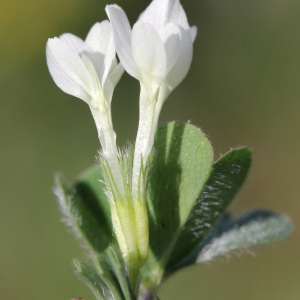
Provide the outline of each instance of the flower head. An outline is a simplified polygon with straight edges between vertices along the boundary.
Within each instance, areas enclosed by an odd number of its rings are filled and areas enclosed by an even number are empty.
[[[132,191],[135,199],[140,191],[139,180],[142,166],[146,164],[153,146],[154,138],[159,116],[163,103],[170,93],[183,79],[189,70],[193,54],[193,44],[197,31],[195,27],[190,27],[187,20],[186,14],[178,0],[153,0],[146,10],[141,14],[138,20],[131,29],[129,22],[125,13],[118,5],[110,5],[105,8],[112,25],[115,45],[118,56],[125,70],[132,76],[139,80],[141,85],[139,125],[135,147],[132,184]]]
[[[117,64],[115,49],[112,37],[110,24],[107,20],[100,23],[96,23],[89,32],[85,41],[74,35],[69,33],[64,34],[57,38],[53,38],[48,40],[46,48],[47,62],[50,72],[55,82],[64,92],[77,97],[83,100],[90,105],[97,107],[96,99],[99,94],[104,96],[107,101],[111,101],[114,87],[119,80],[123,72],[122,66]]]
[[[164,85],[171,91],[181,82],[188,72],[191,63],[193,52],[193,43],[197,32],[195,27],[190,27],[187,20],[186,14],[178,0],[154,0],[141,15],[131,30],[129,22],[123,10],[118,5],[109,5],[106,9],[107,13],[112,25],[116,49],[119,57],[126,71],[141,82],[147,90],[149,94],[155,94],[161,85]]]
[[[56,84],[65,92],[81,99],[89,105],[96,124],[103,154],[109,165],[120,194],[123,195],[124,191],[118,159],[118,152],[116,144],[116,136],[112,126],[111,111],[111,102],[113,91],[123,72],[123,67],[117,63],[116,54],[112,33],[111,24],[107,20],[100,23],[96,23],[89,32],[85,41],[74,35],[67,33],[62,35],[58,38],[49,39],[46,48],[47,63],[51,74]]]

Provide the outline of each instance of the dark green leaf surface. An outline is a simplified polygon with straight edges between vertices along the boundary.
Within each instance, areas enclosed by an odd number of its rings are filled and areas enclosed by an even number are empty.
[[[213,150],[208,140],[198,127],[187,124],[172,122],[159,128],[156,134],[154,147],[155,151],[154,164],[151,174],[148,189],[148,201],[150,234],[150,246],[151,250],[149,262],[147,267],[154,268],[156,264],[164,265],[176,240],[181,228],[185,223],[195,202],[201,191],[211,171],[213,158]]]
[[[109,206],[104,191],[104,184],[100,181],[102,178],[101,172],[99,167],[92,167],[80,176],[74,186],[70,186],[61,174],[56,175],[55,180],[55,193],[59,201],[60,208],[63,214],[64,220],[67,226],[69,226],[76,235],[86,242],[87,245],[96,252],[100,252],[104,250],[112,240],[112,230]]]
[[[289,218],[268,211],[260,210],[256,210],[236,219],[232,219],[228,217],[221,221],[203,243],[199,246],[198,253],[195,253],[194,260],[198,263],[207,262],[221,255],[225,255],[234,250],[243,249],[253,246],[267,244],[279,241],[285,238],[291,233],[293,226]]]
[[[110,229],[112,228],[110,212],[110,207],[107,198],[105,190],[105,185],[104,180],[100,166],[92,166],[82,173],[78,178],[75,183],[75,187],[76,191],[80,196],[82,198],[86,200],[90,208],[97,216],[101,217],[106,221],[107,225]]]
[[[213,169],[200,195],[195,203],[191,213],[183,229],[175,246],[169,262],[167,272],[172,272],[172,270],[178,268],[178,263],[197,247],[213,227],[224,212],[243,183],[245,179],[251,163],[251,152],[246,148],[241,148],[232,150],[222,157],[214,164]]]

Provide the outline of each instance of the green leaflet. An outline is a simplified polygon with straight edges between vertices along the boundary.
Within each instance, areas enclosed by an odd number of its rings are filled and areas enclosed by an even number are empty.
[[[234,250],[245,249],[252,246],[267,244],[279,241],[285,238],[291,233],[293,226],[289,218],[272,212],[261,210],[256,210],[240,217],[236,219],[226,218],[218,224],[204,242],[198,248],[194,255],[195,262],[198,263],[208,262],[218,256],[225,255]]]
[[[144,272],[144,283],[147,287],[147,281],[156,281],[157,285],[161,279],[162,272],[182,227],[185,223],[211,171],[213,159],[213,150],[207,138],[197,127],[187,124],[172,122],[160,127],[157,131],[154,146],[155,151],[154,158],[154,163],[147,189],[148,193],[147,199],[149,212],[150,246],[150,256]]]
[[[75,234],[84,240],[87,245],[95,252],[101,252],[107,247],[112,240],[112,229],[109,205],[107,201],[104,189],[104,184],[98,180],[102,180],[101,169],[98,167],[92,167],[82,174],[72,187],[60,173],[55,176],[55,191],[66,225],[70,227]]]
[[[182,229],[179,237],[171,255],[166,272],[171,273],[178,268],[178,263],[191,253],[202,241],[214,226],[231,202],[243,183],[248,172],[251,162],[251,152],[246,148],[241,148],[239,149],[233,149],[223,156],[213,165],[213,169],[200,195],[195,203],[190,215],[185,225]]]
[[[78,259],[74,259],[73,261],[75,269],[82,281],[84,281],[93,293],[97,300],[116,300],[115,296],[114,296],[105,283],[102,279],[97,269],[92,265],[84,261],[82,261]]]
[[[88,286],[98,300],[137,300],[130,287],[129,282],[123,260],[117,246],[111,244],[105,251],[104,253],[94,258],[93,263],[89,263],[78,259],[74,259],[74,265],[78,274],[81,278]]]

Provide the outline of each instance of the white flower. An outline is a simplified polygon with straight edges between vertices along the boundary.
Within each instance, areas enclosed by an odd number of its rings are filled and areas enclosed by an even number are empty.
[[[111,111],[111,101],[114,88],[123,73],[123,67],[117,63],[116,52],[112,35],[111,24],[107,20],[100,23],[96,23],[89,32],[85,41],[74,35],[67,33],[62,35],[58,38],[49,39],[47,43],[46,50],[47,62],[49,70],[56,84],[65,92],[81,99],[89,105],[96,124],[103,154],[109,165],[119,193],[123,196],[124,191],[121,173],[118,158],[118,152],[116,144],[116,136],[112,126]]]
[[[49,39],[46,48],[47,61],[50,72],[56,84],[65,92],[79,98],[96,107],[98,103],[93,103],[99,94],[103,93],[106,100],[111,101],[114,87],[119,80],[123,72],[123,68],[117,64],[115,49],[112,37],[110,24],[107,20],[100,23],[96,23],[89,32],[85,41],[74,35],[67,33],[62,35],[58,38]]]
[[[191,63],[193,52],[193,42],[196,36],[197,31],[195,27],[190,28],[184,11],[179,0],[154,0],[142,14],[131,30],[129,22],[123,10],[118,5],[110,5],[105,8],[112,25],[116,49],[121,62],[127,72],[138,80],[143,84],[150,94],[154,94],[163,82],[172,91],[183,79],[186,75],[189,69]]]
[[[105,8],[112,25],[115,45],[119,59],[127,72],[141,82],[139,127],[135,147],[133,172],[132,181],[132,191],[134,198],[138,198],[138,194],[143,193],[142,189],[144,184],[140,181],[140,177],[141,170],[146,163],[153,146],[154,138],[159,116],[163,103],[170,93],[184,78],[189,70],[193,54],[193,43],[197,33],[196,28],[189,26],[185,12],[180,4],[179,0],[153,0],[146,10],[143,12],[131,30],[130,24],[124,11],[118,5],[110,5]]]

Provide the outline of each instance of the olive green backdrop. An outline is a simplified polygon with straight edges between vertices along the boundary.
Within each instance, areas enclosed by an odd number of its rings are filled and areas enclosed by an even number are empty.
[[[299,0],[182,0],[191,24],[198,26],[198,36],[195,43],[193,64],[187,77],[171,96],[163,108],[161,123],[173,120],[189,121],[200,126],[208,135],[214,146],[216,158],[231,147],[245,145],[253,149],[254,162],[246,184],[230,209],[236,213],[255,207],[268,208],[291,215],[296,228],[292,236],[277,245],[260,248],[241,256],[234,254],[230,260],[225,258],[204,266],[194,267],[178,274],[164,284],[160,293],[162,299],[220,299],[224,300],[241,299],[300,299],[300,242],[299,238],[300,190],[299,178],[300,162],[300,4]],[[84,38],[93,23],[104,19],[105,2],[100,0],[0,0],[0,141],[0,294],[2,299],[16,300],[21,299],[70,299],[74,296],[93,299],[87,288],[76,279],[71,266],[72,257],[85,257],[83,250],[63,226],[52,191],[52,178],[55,171],[62,171],[72,180],[84,169],[94,163],[99,145],[93,120],[85,103],[61,92],[54,84],[47,70],[45,59],[45,45],[48,37],[53,37],[65,32],[71,32]],[[138,100],[138,82],[125,75],[116,90],[113,102],[113,117],[119,145],[134,140],[137,124]],[[125,8],[132,23],[149,2],[144,0],[118,0],[118,4]]]

